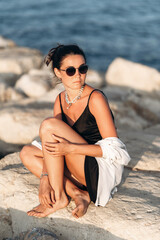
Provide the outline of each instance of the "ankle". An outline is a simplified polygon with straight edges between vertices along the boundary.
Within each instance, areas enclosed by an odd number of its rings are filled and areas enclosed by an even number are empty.
[[[77,187],[76,187],[72,189],[73,191],[73,196],[75,197],[81,195],[83,195],[83,190],[82,190]]]
[[[56,201],[60,201],[66,198],[67,198],[67,197],[64,191],[60,191],[56,192],[55,190],[55,197]]]

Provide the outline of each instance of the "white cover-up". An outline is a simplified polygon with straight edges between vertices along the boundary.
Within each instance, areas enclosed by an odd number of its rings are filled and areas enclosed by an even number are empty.
[[[97,206],[99,205],[104,207],[112,196],[117,190],[116,185],[120,184],[124,167],[124,165],[128,164],[130,160],[130,157],[128,153],[125,145],[119,138],[115,137],[110,137],[98,141],[96,144],[101,146],[102,151],[103,155],[102,157],[96,157],[97,163],[98,161],[99,170],[98,187],[97,192],[97,196],[95,204]]]

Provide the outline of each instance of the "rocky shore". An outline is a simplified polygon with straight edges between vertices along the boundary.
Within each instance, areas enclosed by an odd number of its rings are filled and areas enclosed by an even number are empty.
[[[114,197],[105,208],[97,207],[91,204],[86,215],[82,218],[77,220],[71,216],[71,210],[74,206],[74,201],[70,202],[69,206],[44,219],[35,219],[26,215],[26,211],[38,204],[38,179],[30,174],[22,165],[19,158],[19,152],[23,145],[31,143],[33,139],[38,138],[39,126],[43,119],[53,115],[53,106],[56,96],[63,88],[60,84],[56,84],[57,80],[49,69],[44,66],[43,61],[44,57],[40,51],[23,47],[18,47],[15,43],[10,40],[0,37],[0,159],[0,239],[32,239],[29,235],[34,237],[34,239],[59,239],[66,240],[75,239],[79,240],[82,239],[137,240],[159,240],[160,220],[159,213],[160,195],[159,191],[160,183],[159,179],[160,165],[160,73],[155,69],[120,58],[115,59],[108,68],[105,74],[99,73],[90,69],[87,76],[87,83],[104,91],[108,98],[110,106],[114,114],[119,136],[125,143],[132,159],[128,166],[125,168],[123,180]],[[43,233],[38,235],[32,229],[48,229],[40,232]]]

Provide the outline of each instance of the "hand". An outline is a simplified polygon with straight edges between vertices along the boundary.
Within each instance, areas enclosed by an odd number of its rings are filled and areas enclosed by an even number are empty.
[[[54,135],[53,134],[53,138],[59,142],[46,142],[44,146],[46,151],[50,154],[56,156],[60,156],[64,155],[63,156],[71,152],[70,148],[71,144],[71,142],[70,142],[64,138]]]
[[[54,191],[50,185],[49,181],[48,176],[44,176],[40,179],[39,194],[39,200],[41,204],[48,208],[52,208],[52,206],[55,202]]]

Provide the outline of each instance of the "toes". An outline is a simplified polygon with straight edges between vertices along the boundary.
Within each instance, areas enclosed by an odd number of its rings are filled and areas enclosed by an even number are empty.
[[[34,211],[32,210],[30,211],[28,211],[27,214],[29,216],[33,216],[34,215]]]
[[[32,210],[28,212],[27,211],[28,216],[33,216],[39,218],[45,217],[45,214],[41,212],[37,212]]]
[[[72,214],[75,218],[79,218],[78,213],[79,210],[77,206],[72,212]]]

